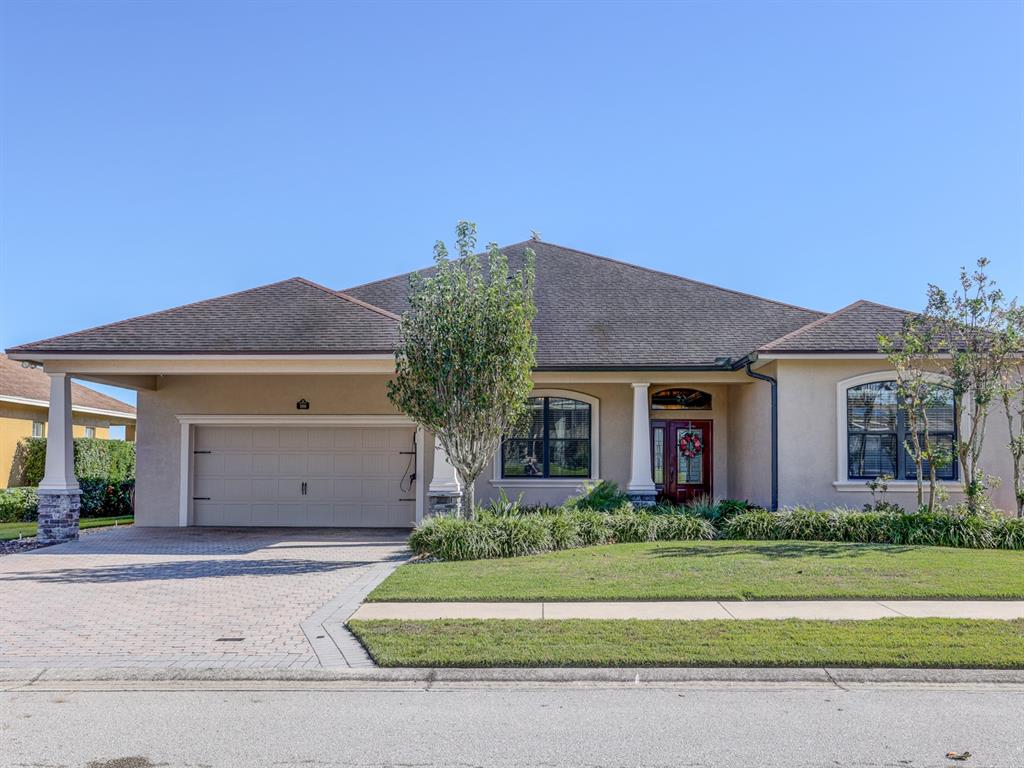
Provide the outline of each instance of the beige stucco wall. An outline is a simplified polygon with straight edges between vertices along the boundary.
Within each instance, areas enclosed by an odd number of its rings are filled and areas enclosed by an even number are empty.
[[[140,390],[138,400],[136,520],[138,525],[171,526],[178,525],[181,428],[176,416],[187,414],[296,415],[295,403],[303,397],[310,402],[309,415],[397,414],[385,395],[386,375],[272,375],[162,376],[156,390]],[[599,476],[625,488],[629,479],[632,421],[632,387],[626,383],[605,384],[572,382],[557,385],[545,384],[537,389],[583,393],[599,400]],[[713,395],[713,411],[687,412],[694,419],[712,419],[714,431],[714,491],[717,496],[735,495],[728,486],[731,463],[729,411],[732,385],[719,384],[699,385],[686,381],[678,386],[698,386]],[[534,504],[557,504],[574,494],[582,483],[573,481],[554,486],[543,483],[513,486],[494,480],[492,464],[477,481],[475,489],[479,503],[495,498],[503,486],[512,499],[522,494],[523,502]],[[428,485],[433,474],[433,439],[425,438],[424,485]],[[651,392],[673,384],[660,384],[651,388]]]
[[[729,467],[729,497],[746,500],[768,508],[771,501],[771,420],[770,416],[771,400],[771,386],[766,382],[751,379],[750,383],[731,385],[729,389],[729,420],[728,443]],[[773,363],[760,372],[770,375],[775,375],[775,367]]]
[[[868,490],[839,491],[832,485],[837,479],[839,435],[837,420],[837,384],[858,375],[888,370],[884,360],[779,360],[777,365],[779,406],[779,505],[805,504],[819,507],[838,506],[858,507],[871,500]],[[985,438],[982,463],[986,472],[1004,480],[991,494],[995,504],[1006,511],[1014,509],[1012,486],[1012,466],[1007,448],[1008,430],[1000,405],[995,405],[989,417]],[[914,488],[898,489],[890,488],[889,498],[911,510],[916,501]],[[959,490],[952,490],[951,499],[962,499]]]

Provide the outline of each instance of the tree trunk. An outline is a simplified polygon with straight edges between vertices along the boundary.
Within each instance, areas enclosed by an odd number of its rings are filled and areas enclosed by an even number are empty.
[[[468,479],[461,472],[458,473],[460,483],[462,487],[462,517],[469,520],[475,519],[475,478]]]

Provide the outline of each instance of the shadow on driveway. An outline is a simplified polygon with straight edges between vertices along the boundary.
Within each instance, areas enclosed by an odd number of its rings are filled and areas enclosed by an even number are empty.
[[[29,581],[40,583],[109,583],[139,581],[166,581],[243,576],[264,576],[269,577],[326,573],[345,569],[358,568],[386,562],[405,560],[404,554],[399,554],[374,560],[325,561],[301,559],[196,560],[109,565],[95,565],[91,567],[31,572],[19,571],[0,574],[0,582]]]

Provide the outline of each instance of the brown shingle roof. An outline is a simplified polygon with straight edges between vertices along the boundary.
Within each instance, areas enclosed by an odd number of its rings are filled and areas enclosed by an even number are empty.
[[[914,313],[868,301],[860,300],[762,346],[758,351],[766,353],[878,353],[878,334],[892,335],[902,330],[906,319]]]
[[[368,306],[364,301],[299,278],[292,278],[280,282],[90,329],[18,346],[7,351],[16,353],[52,352],[130,354],[329,354],[386,353],[393,350],[397,337],[397,317],[383,309]]]
[[[0,398],[11,397],[48,403],[50,394],[50,379],[41,369],[30,367],[25,369],[20,362],[11,360],[5,355],[0,355]],[[136,407],[72,381],[71,390],[73,408],[84,407],[116,412],[127,417],[135,417]]]
[[[877,352],[877,334],[900,330],[906,311],[862,301],[828,314],[722,288],[546,242],[528,241],[503,248],[513,270],[521,265],[526,247],[537,252],[536,321],[538,369],[718,368],[723,357],[736,362],[752,352]],[[296,278],[107,325],[16,347],[9,351],[25,354],[55,352],[86,354],[364,354],[393,352],[398,338],[398,317],[408,306],[409,273],[338,292],[300,278]]]
[[[736,361],[769,341],[823,317],[823,313],[722,288],[545,242],[528,241],[502,248],[514,270],[522,264],[525,247],[532,247],[536,254],[536,318],[533,326],[538,339],[537,364],[540,369],[658,368],[711,367],[717,358],[728,357]],[[408,274],[346,289],[346,293],[399,314],[407,308]]]

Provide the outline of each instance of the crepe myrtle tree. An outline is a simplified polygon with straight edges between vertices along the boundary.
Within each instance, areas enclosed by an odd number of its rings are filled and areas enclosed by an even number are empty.
[[[933,284],[928,286],[928,303],[925,315],[927,322],[933,323],[942,335],[943,355],[939,358],[940,366],[950,381],[954,396],[955,412],[960,415],[963,432],[958,434],[956,449],[963,475],[962,479],[967,505],[972,512],[979,512],[985,505],[986,490],[994,479],[985,475],[980,464],[988,416],[992,402],[999,394],[1007,359],[1005,346],[1002,342],[1008,312],[1011,308],[1004,295],[987,273],[989,259],[979,258],[973,272],[961,268],[959,286],[950,293]]]
[[[1001,338],[1001,350],[1005,357],[999,390],[1007,422],[1009,439],[1008,444],[1011,456],[1013,471],[1013,485],[1017,517],[1024,517],[1024,307],[1018,307],[1014,301],[1007,312],[1005,325]]]
[[[935,325],[919,315],[911,315],[905,320],[902,330],[892,336],[878,335],[879,351],[884,354],[895,373],[896,389],[905,414],[907,436],[905,449],[914,462],[918,510],[925,506],[932,513],[937,496],[937,470],[948,465],[954,459],[950,452],[932,439],[929,409],[943,404],[942,388],[936,382],[934,359],[940,350]],[[924,467],[928,465],[928,490],[926,501],[924,487]]]
[[[476,226],[461,220],[456,227],[457,259],[451,259],[443,241],[434,244],[435,268],[429,275],[412,274],[410,281],[409,309],[401,316],[395,378],[388,382],[387,395],[394,405],[435,435],[455,469],[464,491],[461,514],[471,518],[474,513],[474,482],[500,447],[502,439],[526,416],[527,400],[533,388],[531,372],[534,366],[536,342],[531,326],[534,315],[535,254],[527,247],[523,267],[511,274],[506,256],[492,242],[485,260],[476,254]]]

